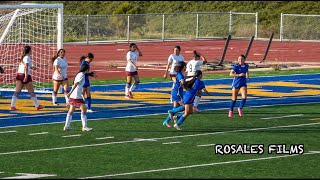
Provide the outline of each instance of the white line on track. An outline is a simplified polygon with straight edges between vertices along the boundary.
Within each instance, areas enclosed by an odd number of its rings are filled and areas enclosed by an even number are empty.
[[[299,117],[304,115],[302,114],[296,114],[294,115],[290,115],[284,116],[274,117],[260,118],[261,119],[267,120],[268,119],[278,119],[290,117]]]
[[[199,147],[214,146],[216,144],[204,144],[202,145],[196,145]]]
[[[80,134],[74,134],[76,135],[72,135],[62,136],[63,137],[67,137],[65,138],[72,137],[78,137],[82,135]]]
[[[110,137],[106,137],[94,138],[97,139],[111,139],[115,137],[111,136]]]
[[[272,129],[281,128],[297,127],[304,126],[319,125],[320,123],[320,122],[316,122],[318,123],[301,124],[282,126],[277,126],[260,128],[244,129],[228,131],[217,132],[209,133],[193,134],[189,135],[173,136],[157,138],[144,139],[127,141],[112,142],[96,144],[90,144],[75,146],[60,147],[56,148],[40,149],[29,150],[21,151],[6,152],[0,153],[0,155],[17,154],[34,152],[51,151],[56,150],[73,149],[78,148],[89,147],[102,146],[112,144],[124,144],[128,143],[145,142],[152,142],[156,140],[160,140],[177,138],[194,137],[201,136],[205,136],[219,134],[231,133],[240,132],[255,131]]]
[[[173,144],[182,143],[180,142],[169,142],[165,143],[161,143],[164,144]]]
[[[0,131],[0,134],[9,133],[16,132],[18,132],[14,130],[12,131]]]
[[[28,135],[37,135],[48,134],[50,132],[42,132],[40,133],[32,133]]]
[[[229,164],[246,162],[257,161],[275,159],[284,158],[288,157],[301,156],[316,154],[319,154],[320,152],[307,152],[309,153],[305,153],[302,155],[295,154],[293,155],[284,155],[268,157],[260,158],[247,159],[243,160],[228,161],[211,163],[203,164],[199,164],[186,166],[174,167],[170,168],[156,169],[143,171],[139,171],[123,173],[114,174],[110,174],[99,176],[85,177],[79,179],[99,178],[108,177],[120,176],[136,174],[140,174],[154,172],[168,171],[175,170],[192,168],[201,167],[211,166],[218,165]]]

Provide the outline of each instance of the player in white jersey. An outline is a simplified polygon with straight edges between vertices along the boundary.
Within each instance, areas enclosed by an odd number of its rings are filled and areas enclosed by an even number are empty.
[[[54,68],[54,72],[52,76],[53,81],[53,85],[52,100],[53,105],[58,105],[57,100],[57,94],[60,87],[60,85],[62,85],[64,89],[64,93],[66,104],[67,107],[69,104],[69,100],[67,96],[69,87],[68,82],[67,72],[68,64],[65,55],[65,50],[63,49],[59,49],[57,53],[52,59],[52,64]]]
[[[201,71],[201,66],[207,63],[207,61],[205,57],[203,55],[196,51],[194,51],[193,54],[194,59],[190,60],[187,64],[186,68],[187,76],[186,81],[190,80],[195,74],[195,73],[197,70]],[[200,91],[199,91],[195,97],[194,103],[193,106],[193,111],[196,112],[200,112],[198,108],[198,105],[201,99],[202,90]]]
[[[126,71],[126,81],[125,94],[125,98],[130,99],[134,98],[133,97],[132,92],[140,82],[139,76],[137,70],[138,70],[137,63],[138,56],[142,56],[142,54],[138,47],[135,43],[131,43],[129,47],[130,47],[130,49],[127,53],[126,57],[127,63],[125,71]],[[134,78],[135,82],[135,83],[131,85],[132,81],[132,77]]]
[[[71,130],[70,125],[70,123],[72,119],[72,115],[75,110],[76,107],[80,107],[81,112],[82,130],[83,131],[90,131],[93,129],[88,127],[87,126],[87,118],[86,114],[87,110],[86,106],[84,102],[84,97],[82,91],[83,86],[85,83],[85,74],[88,73],[89,69],[89,65],[85,64],[83,65],[82,65],[78,73],[76,74],[72,88],[68,94],[67,93],[67,97],[70,97],[70,105],[69,110],[66,117],[66,120],[64,128],[65,131]]]
[[[31,100],[32,99],[37,110],[42,109],[45,107],[39,104],[35,93],[34,92],[33,83],[32,85],[31,69],[35,69],[36,68],[32,66],[32,61],[30,57],[31,51],[31,47],[29,46],[25,46],[21,56],[20,59],[21,60],[19,66],[18,71],[16,77],[16,86],[15,91],[12,97],[11,105],[10,110],[14,111],[19,109],[15,108],[17,98],[24,86],[27,90],[30,95]]]
[[[179,64],[178,63],[182,61],[182,62],[184,61],[184,57],[181,54],[181,47],[179,46],[175,46],[174,51],[175,52],[168,57],[168,61],[164,76],[162,77],[167,78],[168,72],[169,67],[170,69],[169,75],[174,84],[176,80],[176,77],[177,73],[174,68],[174,67]]]

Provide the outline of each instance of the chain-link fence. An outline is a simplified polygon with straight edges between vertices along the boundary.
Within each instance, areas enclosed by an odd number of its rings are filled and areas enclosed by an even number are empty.
[[[295,40],[314,41],[320,41],[320,15],[313,15],[291,14],[282,14],[281,12],[280,34],[280,39],[281,41],[286,40]]]
[[[240,13],[231,12],[227,13],[187,13],[153,14],[137,14],[105,15],[64,15],[64,42],[84,42],[88,43],[93,42],[122,41],[143,40],[159,40],[182,39],[224,38],[231,34],[235,38],[246,38],[254,36],[258,39],[258,13]]]

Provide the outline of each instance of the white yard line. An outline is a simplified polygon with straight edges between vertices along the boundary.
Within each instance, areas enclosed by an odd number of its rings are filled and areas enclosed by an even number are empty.
[[[173,144],[182,143],[180,142],[169,142],[165,143],[161,143],[164,144]]]
[[[196,145],[199,147],[214,146],[216,144],[205,144],[203,145]]]
[[[246,162],[257,161],[275,159],[284,158],[288,157],[301,156],[315,154],[319,154],[320,152],[308,152],[310,153],[305,153],[302,155],[295,154],[293,155],[271,156],[273,157],[258,158],[241,160],[229,161],[222,162],[218,162],[206,164],[199,164],[186,166],[174,167],[170,168],[156,169],[143,171],[139,171],[123,173],[114,174],[110,174],[99,176],[85,177],[79,179],[99,178],[108,177],[120,176],[136,174],[140,174],[154,172],[168,171],[175,170],[192,168],[201,167],[212,166],[217,165],[230,164]]]
[[[278,119],[290,117],[296,117],[303,116],[303,114],[294,114],[296,115],[291,115],[283,116],[275,117],[261,118],[259,119],[265,119],[263,120],[270,119]]]
[[[40,133],[32,133],[28,135],[37,135],[48,134],[50,132],[42,132]]]
[[[18,132],[14,130],[12,131],[0,131],[0,134],[9,133],[16,132]]]
[[[111,136],[110,137],[106,137],[94,138],[97,139],[110,139],[115,137]]]
[[[63,137],[67,137],[65,138],[70,137],[78,137],[82,135],[80,134],[74,134],[76,135],[72,135],[62,136]]]
[[[297,127],[303,126],[318,125],[320,124],[320,122],[316,122],[318,123],[301,124],[284,126],[278,126],[261,128],[245,129],[229,131],[216,132],[212,133],[190,134],[192,135],[171,136],[158,138],[142,139],[136,139],[129,141],[125,141],[113,142],[94,144],[90,144],[75,146],[70,146],[54,148],[43,149],[39,149],[20,151],[16,151],[0,153],[0,155],[17,154],[27,153],[34,152],[51,151],[56,150],[73,149],[77,148],[90,147],[101,146],[113,144],[124,144],[128,143],[145,142],[153,142],[157,140],[169,139],[178,138],[192,137],[203,136],[219,134],[231,133],[238,132],[254,131],[259,130],[263,130],[280,128]]]

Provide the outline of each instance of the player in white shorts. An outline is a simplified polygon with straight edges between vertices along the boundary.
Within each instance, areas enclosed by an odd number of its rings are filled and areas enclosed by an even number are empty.
[[[52,59],[52,64],[54,68],[54,72],[52,76],[53,81],[53,85],[52,100],[53,105],[58,105],[57,100],[57,94],[60,87],[60,85],[62,85],[64,89],[64,93],[66,104],[67,107],[69,104],[69,100],[67,96],[69,87],[68,82],[67,72],[68,64],[65,55],[65,50],[63,49],[59,49],[57,53]]]
[[[72,115],[75,110],[76,107],[80,107],[81,112],[82,130],[83,131],[90,131],[93,129],[88,127],[87,126],[87,118],[86,114],[87,110],[86,106],[84,102],[84,97],[82,91],[83,86],[85,83],[85,74],[88,73],[89,69],[89,65],[85,64],[81,66],[80,71],[76,74],[72,88],[70,91],[67,95],[67,97],[70,97],[69,103],[70,105],[69,110],[66,117],[66,120],[64,128],[65,131],[71,130],[70,125],[70,123],[72,119]]]
[[[190,60],[187,64],[186,68],[187,76],[186,81],[190,80],[195,74],[196,71],[199,70],[201,71],[201,66],[207,63],[207,61],[205,57],[201,54],[195,50],[193,53],[193,55],[194,59]],[[193,111],[196,112],[200,112],[198,108],[198,105],[201,99],[201,97],[202,91],[199,91],[195,97],[193,107]]]
[[[127,63],[125,71],[126,71],[126,81],[125,94],[125,98],[129,99],[133,99],[132,91],[133,91],[140,82],[139,77],[137,70],[138,70],[137,63],[138,56],[142,56],[142,54],[138,47],[135,43],[131,43],[129,47],[130,49],[127,53],[126,57]],[[131,85],[132,81],[132,77],[134,78],[135,82],[135,83]]]

